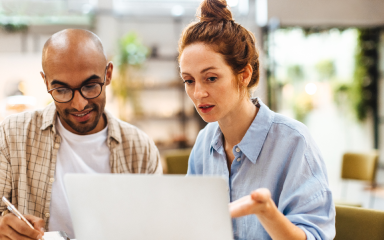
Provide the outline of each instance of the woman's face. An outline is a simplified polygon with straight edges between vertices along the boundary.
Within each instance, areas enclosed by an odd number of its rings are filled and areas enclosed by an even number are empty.
[[[213,122],[222,120],[236,116],[236,108],[241,100],[241,95],[236,82],[236,77],[233,73],[231,67],[227,65],[221,54],[215,52],[208,46],[202,43],[198,43],[187,46],[184,50],[179,60],[181,76],[185,83],[185,88],[186,92],[194,104],[198,112],[205,122]]]

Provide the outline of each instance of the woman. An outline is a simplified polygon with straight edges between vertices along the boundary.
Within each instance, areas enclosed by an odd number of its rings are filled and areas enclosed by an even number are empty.
[[[250,92],[259,82],[259,57],[255,45],[255,39],[252,33],[233,21],[232,16],[224,0],[204,0],[200,6],[201,17],[199,22],[190,24],[183,32],[179,44],[179,62],[181,74],[185,84],[186,92],[193,102],[200,115],[208,124],[199,134],[190,156],[188,174],[221,175],[228,180],[230,200],[230,211],[233,218],[233,230],[235,239],[333,239],[335,235],[335,210],[328,184],[326,168],[319,150],[303,124],[273,112],[259,99],[250,99]]]

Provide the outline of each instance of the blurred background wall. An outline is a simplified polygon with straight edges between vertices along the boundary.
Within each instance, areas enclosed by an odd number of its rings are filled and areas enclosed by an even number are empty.
[[[261,98],[273,110],[304,122],[320,147],[327,165],[330,184],[336,198],[360,203],[364,206],[384,209],[384,190],[367,191],[367,184],[356,181],[346,181],[341,178],[342,157],[345,152],[368,152],[377,148],[380,154],[376,180],[379,185],[384,183],[384,145],[383,134],[384,100],[383,96],[384,56],[384,17],[382,13],[384,2],[380,0],[228,0],[235,19],[255,34],[261,55],[261,81],[253,96]],[[184,91],[184,87],[178,73],[177,54],[177,42],[183,28],[195,19],[196,9],[202,0],[0,0],[0,121],[12,113],[44,107],[52,101],[39,74],[41,67],[41,50],[46,40],[54,33],[67,28],[79,28],[91,30],[101,38],[109,59],[115,63],[113,84],[108,89],[107,110],[144,130],[157,145],[164,160],[173,149],[188,149],[192,147],[199,130],[205,126]],[[375,200],[373,205],[370,201],[373,195]],[[343,191],[348,184],[348,191]]]

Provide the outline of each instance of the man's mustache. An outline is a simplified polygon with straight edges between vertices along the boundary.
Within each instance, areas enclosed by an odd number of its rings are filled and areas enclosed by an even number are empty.
[[[65,112],[67,114],[76,113],[89,110],[91,111],[92,110],[96,110],[98,109],[97,105],[93,104],[91,105],[86,105],[83,110],[80,111],[76,109],[66,109]]]

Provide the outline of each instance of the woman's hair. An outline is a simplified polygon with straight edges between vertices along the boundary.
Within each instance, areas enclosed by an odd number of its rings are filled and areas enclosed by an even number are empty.
[[[179,59],[182,54],[183,50],[188,46],[195,43],[203,43],[208,45],[216,52],[222,54],[227,64],[231,67],[234,74],[238,75],[249,63],[252,67],[253,71],[251,79],[247,87],[248,93],[249,94],[252,88],[256,87],[259,81],[259,54],[256,48],[256,40],[254,35],[249,31],[240,25],[234,22],[231,12],[227,7],[227,4],[225,0],[204,0],[199,7],[200,15],[198,22],[194,22],[185,28],[179,41]],[[238,86],[240,86],[240,82],[237,82]]]

